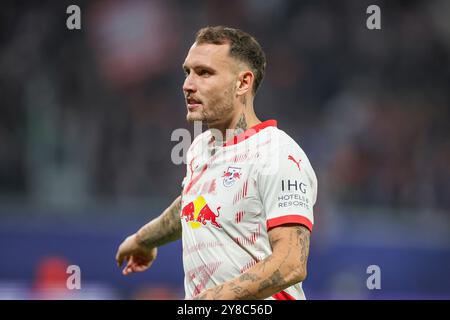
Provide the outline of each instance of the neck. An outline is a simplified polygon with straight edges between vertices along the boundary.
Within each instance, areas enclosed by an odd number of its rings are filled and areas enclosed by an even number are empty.
[[[261,122],[257,117],[254,111],[253,106],[253,101],[248,101],[247,104],[244,98],[243,100],[244,103],[240,102],[238,107],[235,108],[236,112],[233,112],[230,118],[223,122],[215,124],[208,124],[209,129],[215,129],[220,131],[225,142],[232,137],[237,135],[254,126]]]

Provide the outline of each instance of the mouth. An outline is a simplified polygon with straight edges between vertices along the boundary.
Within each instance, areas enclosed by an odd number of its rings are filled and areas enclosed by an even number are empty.
[[[186,99],[187,107],[189,111],[192,111],[198,108],[202,105],[201,101],[191,97],[187,98]]]

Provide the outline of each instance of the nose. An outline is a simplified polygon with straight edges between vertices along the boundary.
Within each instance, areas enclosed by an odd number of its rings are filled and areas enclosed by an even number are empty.
[[[184,83],[183,84],[183,91],[186,93],[193,93],[197,91],[196,88],[195,84],[191,76],[192,75],[188,75],[185,79]]]

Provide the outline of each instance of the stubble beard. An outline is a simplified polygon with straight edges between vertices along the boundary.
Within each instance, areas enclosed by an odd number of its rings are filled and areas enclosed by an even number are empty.
[[[193,112],[189,112],[186,117],[188,122],[202,121],[202,122],[210,127],[214,127],[215,124],[222,122],[231,116],[234,109],[233,105],[233,101],[234,91],[231,85],[224,93],[219,96],[215,97],[201,106],[201,110]]]

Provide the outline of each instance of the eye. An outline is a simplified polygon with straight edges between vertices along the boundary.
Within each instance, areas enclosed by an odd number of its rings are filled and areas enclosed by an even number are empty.
[[[184,75],[186,78],[189,74],[189,70],[184,69]]]
[[[211,74],[211,72],[205,69],[201,69],[198,74],[203,77],[209,77]]]

